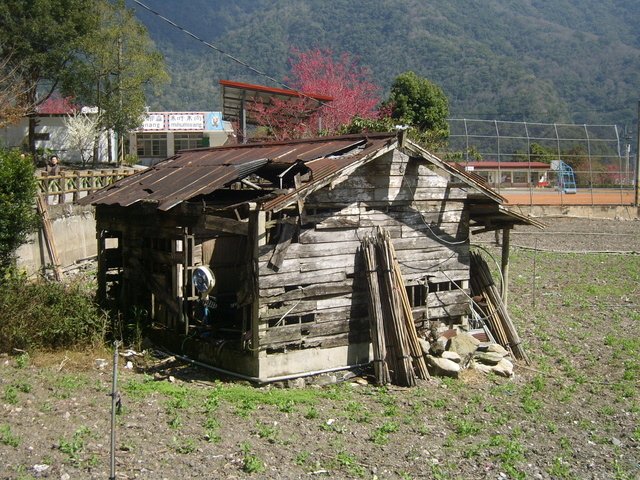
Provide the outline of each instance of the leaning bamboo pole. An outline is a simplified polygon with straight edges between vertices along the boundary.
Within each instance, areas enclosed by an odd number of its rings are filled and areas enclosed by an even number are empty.
[[[380,263],[384,298],[388,300],[384,303],[387,307],[388,318],[391,328],[385,328],[385,333],[389,333],[390,354],[395,361],[395,371],[391,373],[394,383],[405,386],[415,386],[416,378],[412,363],[407,337],[407,331],[397,285],[394,280],[393,271],[393,260],[385,236],[385,232],[378,228],[377,237],[378,256]]]
[[[376,382],[380,385],[385,385],[391,382],[389,368],[386,359],[386,348],[383,319],[383,312],[380,303],[380,287],[378,281],[376,256],[375,247],[371,238],[365,238],[362,242],[362,250],[365,266],[368,291],[369,320],[371,332],[371,336],[373,351],[373,359]]]
[[[426,364],[422,348],[419,342],[412,311],[407,294],[403,278],[394,248],[387,233],[386,237],[386,241],[393,260],[393,268],[397,290],[401,299],[403,315],[406,328],[408,344],[418,378],[427,380],[430,376]]]
[[[502,300],[502,295],[498,290],[493,280],[488,266],[486,262],[479,254],[471,252],[472,280],[472,287],[474,294],[484,296],[487,306],[487,315],[489,324],[499,343],[510,350],[516,359],[523,360],[528,364],[530,361],[521,343],[521,340],[514,325]]]

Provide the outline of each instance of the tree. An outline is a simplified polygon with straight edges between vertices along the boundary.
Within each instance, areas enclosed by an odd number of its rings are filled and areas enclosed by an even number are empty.
[[[20,105],[26,105],[30,116],[29,127],[29,149],[35,155],[35,140],[34,135],[37,122],[36,107],[47,99],[57,89],[62,86],[63,78],[74,78],[74,73],[69,71],[72,65],[72,61],[80,52],[83,38],[91,32],[95,31],[97,20],[95,13],[94,0],[4,0],[0,4],[0,57],[6,59],[8,67],[13,70],[25,87],[25,91],[19,100]]]
[[[76,112],[69,116],[64,120],[67,137],[67,143],[71,149],[79,152],[83,167],[87,161],[91,157],[91,153],[97,134],[99,136],[101,119],[99,115],[90,115],[80,112]]]
[[[391,87],[390,94],[384,105],[391,107],[391,117],[399,122],[414,128],[413,136],[418,140],[430,144],[438,143],[449,136],[449,128],[447,120],[449,113],[447,98],[441,88],[429,80],[419,76],[410,70],[396,77]]]
[[[370,79],[370,71],[358,65],[355,59],[345,53],[336,58],[331,50],[318,49],[305,52],[293,49],[293,56],[290,60],[291,68],[290,76],[287,80],[289,85],[304,95],[294,97],[290,100],[273,100],[268,104],[257,103],[256,108],[258,121],[269,128],[271,136],[275,138],[293,138],[321,133],[332,134],[338,132],[341,126],[350,122],[352,118],[373,119],[379,117],[376,108],[380,101],[379,88]],[[309,97],[313,95],[331,96],[333,100],[321,105]]]
[[[16,122],[21,118],[27,115],[33,108],[22,100],[27,90],[23,81],[18,74],[19,70],[15,65],[10,65],[10,57],[0,58],[0,128],[1,128]]]
[[[36,189],[33,161],[28,157],[15,150],[0,149],[0,273],[4,272],[13,262],[15,252],[18,247],[25,242],[28,234],[32,231],[36,224],[36,217],[33,205]]]
[[[144,26],[136,19],[133,11],[125,7],[124,2],[120,0],[114,4],[106,0],[98,0],[97,6],[100,25],[92,35],[84,37],[82,45],[84,55],[75,59],[77,69],[82,73],[74,79],[68,79],[67,84],[80,101],[98,108],[103,129],[113,129],[118,135],[119,149],[119,160],[123,157],[123,140],[126,132],[139,126],[144,115],[146,104],[145,89],[149,86],[156,87],[169,79],[162,55],[157,51]]]

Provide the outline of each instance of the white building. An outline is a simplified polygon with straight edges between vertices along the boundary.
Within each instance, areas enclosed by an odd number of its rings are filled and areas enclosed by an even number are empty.
[[[222,121],[222,112],[148,112],[141,127],[129,133],[129,154],[138,156],[139,162],[144,165],[151,165],[173,155],[180,150],[204,147],[220,146],[225,144],[230,136],[234,133],[231,123]]]
[[[38,152],[47,159],[55,153],[64,164],[77,163],[81,162],[80,152],[71,148],[65,123],[66,119],[78,111],[90,115],[95,113],[95,109],[75,105],[67,98],[51,97],[37,107],[37,125],[35,131],[35,145]],[[9,148],[17,148],[28,151],[28,143],[29,121],[28,117],[24,117],[19,122],[0,128],[0,145]],[[98,162],[107,162],[109,157],[107,133],[101,133],[99,141]],[[115,139],[112,138],[112,159],[116,158],[116,152]]]

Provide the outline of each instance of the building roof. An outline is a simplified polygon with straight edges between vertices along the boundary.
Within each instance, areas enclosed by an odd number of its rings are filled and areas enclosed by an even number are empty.
[[[129,206],[139,202],[154,202],[160,210],[168,210],[180,203],[202,195],[206,195],[254,174],[282,184],[280,192],[257,192],[257,198],[269,209],[283,208],[291,201],[295,201],[289,190],[294,186],[285,183],[285,176],[290,177],[298,173],[307,173],[309,178],[294,190],[299,194],[303,192],[308,193],[322,187],[335,174],[349,166],[353,166],[386,152],[396,140],[395,134],[351,135],[336,137],[327,137],[304,140],[238,145],[223,147],[186,150],[148,169],[123,179],[82,199],[82,203]]]
[[[74,113],[81,108],[72,102],[74,101],[69,97],[50,97],[43,102],[36,108],[39,115],[69,115]]]
[[[483,225],[499,220],[504,223],[529,223],[518,217],[508,217],[500,206],[505,200],[479,177],[442,161],[409,140],[399,139],[395,133],[366,133],[360,134],[286,141],[185,150],[150,168],[125,178],[80,200],[82,204],[129,206],[136,204],[154,203],[160,211],[166,211],[185,201],[193,201],[206,194],[208,203],[218,201],[223,208],[250,201],[257,203],[262,210],[278,211],[303,199],[309,194],[328,185],[338,177],[347,174],[362,165],[397,148],[434,166],[446,176],[455,178],[476,194],[471,197],[473,202],[483,206],[477,213],[483,216]],[[245,182],[251,189],[241,190],[224,189],[237,182]],[[262,189],[254,178],[267,180],[270,187]]]
[[[257,120],[251,107],[253,103],[259,102],[269,106],[274,98],[281,100],[298,99],[310,98],[317,101],[319,107],[326,103],[333,101],[333,97],[319,94],[270,87],[226,80],[219,80],[221,86],[223,107],[223,115],[226,120],[240,120],[242,108],[243,99],[245,103],[246,119],[248,124],[256,124]]]

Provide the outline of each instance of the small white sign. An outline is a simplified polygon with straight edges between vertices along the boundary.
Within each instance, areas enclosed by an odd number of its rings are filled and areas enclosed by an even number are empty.
[[[172,113],[168,115],[168,130],[204,130],[205,125],[204,122],[204,114],[200,113]]]
[[[165,130],[165,116],[162,114],[148,114],[143,123],[141,130]]]

